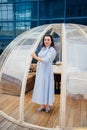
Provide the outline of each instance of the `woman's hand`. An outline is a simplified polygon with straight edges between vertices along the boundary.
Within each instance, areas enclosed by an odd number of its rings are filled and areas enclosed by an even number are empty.
[[[32,53],[31,56],[38,61],[42,62],[42,58],[38,57],[35,53]]]
[[[35,60],[37,57],[38,56],[34,53],[32,53],[31,55]]]

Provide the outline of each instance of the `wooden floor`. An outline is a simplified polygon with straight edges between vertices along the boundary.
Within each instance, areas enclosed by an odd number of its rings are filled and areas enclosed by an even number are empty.
[[[87,99],[78,100],[74,100],[69,98],[67,98],[67,102],[66,109],[67,109],[66,116],[66,126],[75,127],[87,127]]]
[[[25,97],[25,103],[24,108],[25,108],[24,112],[24,116],[25,122],[26,122],[36,125],[44,127],[55,128],[56,126],[60,126],[59,112],[60,104],[60,95],[56,94],[55,97],[55,101],[53,106],[50,112],[49,113],[43,112],[37,112],[37,108],[40,106],[34,103],[33,104],[31,100],[32,96],[32,91],[31,91],[27,93]],[[73,100],[69,98],[67,98],[67,103],[66,120],[66,126],[69,127],[87,127],[87,100]],[[19,119],[19,105],[20,97],[8,95],[0,94],[0,110],[4,111],[4,112],[13,117],[16,119]],[[0,123],[2,123],[1,121]]]
[[[40,106],[36,104],[31,102],[32,93],[29,93],[26,95],[27,99],[28,100],[24,99],[26,100],[25,105],[25,121],[32,124],[41,126],[46,127],[51,127],[51,128],[55,127],[59,125],[59,114],[60,100],[60,96],[59,95],[55,95],[56,100],[55,101],[53,107],[52,107],[50,112],[49,113],[43,112],[45,111],[41,112],[37,112],[37,108]]]
[[[12,122],[1,116],[0,117],[0,130],[39,130],[37,129],[29,128],[18,125]]]
[[[32,129],[34,128],[29,128],[18,125],[12,122],[1,116],[0,117],[0,130],[39,130],[37,129],[39,128],[34,129],[36,128]],[[66,129],[62,129],[65,130],[87,130],[87,128],[64,128]],[[61,129],[53,129],[54,130],[63,130]],[[40,130],[42,130],[42,129],[38,129]],[[52,130],[52,129],[51,129],[51,130]]]

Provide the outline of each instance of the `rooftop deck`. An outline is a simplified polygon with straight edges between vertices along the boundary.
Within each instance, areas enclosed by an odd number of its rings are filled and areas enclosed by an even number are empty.
[[[60,95],[58,94],[55,95],[55,101],[53,107],[52,107],[50,112],[49,113],[43,112],[45,111],[41,112],[37,112],[37,107],[38,109],[39,105],[32,102],[31,99],[32,95],[32,91],[31,91],[27,93],[25,97],[24,114],[24,121],[31,124],[41,126],[41,127],[56,128],[58,126],[60,126],[59,109],[60,109]],[[66,126],[73,127],[77,127],[81,126],[82,127],[86,127],[87,125],[87,100],[73,100],[69,98],[67,98],[67,104],[66,121]],[[20,97],[16,96],[7,95],[5,94],[1,94],[0,97],[0,110],[4,111],[6,113],[16,119],[19,119],[19,101]],[[0,122],[2,125],[4,120],[3,118],[3,122],[1,118]]]

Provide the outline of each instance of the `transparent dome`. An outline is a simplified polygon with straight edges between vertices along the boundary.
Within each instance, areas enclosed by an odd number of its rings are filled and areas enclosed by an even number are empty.
[[[7,100],[6,106],[9,102],[13,104],[13,96],[17,97],[17,102],[14,102],[18,105],[14,107],[18,108],[15,113],[18,115],[16,117],[5,108],[6,107],[1,101],[1,108],[0,112],[3,116],[5,112],[9,119],[11,118],[14,122],[18,121],[23,124],[24,120],[24,107],[27,79],[30,69],[32,61],[31,53],[34,52],[38,53],[38,52],[41,48],[42,39],[45,33],[46,34],[51,34],[53,37],[56,49],[57,54],[56,58],[54,62],[54,70],[56,66],[59,67],[59,63],[62,63],[60,72],[62,76],[61,79],[61,100],[60,99],[61,105],[61,112],[64,113],[66,108],[66,96],[68,97],[68,96],[74,99],[87,99],[87,59],[86,61],[87,53],[87,27],[83,25],[69,24],[48,24],[46,25],[40,26],[27,31],[23,33],[13,40],[6,48],[0,57],[0,97],[1,97],[3,101],[6,96]],[[61,125],[65,126],[64,122],[66,122],[64,116],[64,114],[60,114],[62,115],[61,120]],[[12,101],[11,98],[8,101],[9,95],[12,95]],[[12,112],[13,107],[9,106]],[[65,104],[61,104],[63,103],[62,101],[64,100]],[[57,69],[57,67],[55,71],[59,71]]]

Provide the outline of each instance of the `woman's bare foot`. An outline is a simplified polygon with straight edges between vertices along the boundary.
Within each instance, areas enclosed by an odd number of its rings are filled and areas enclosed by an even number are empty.
[[[45,105],[41,105],[37,110],[39,112],[46,110],[45,109]]]

